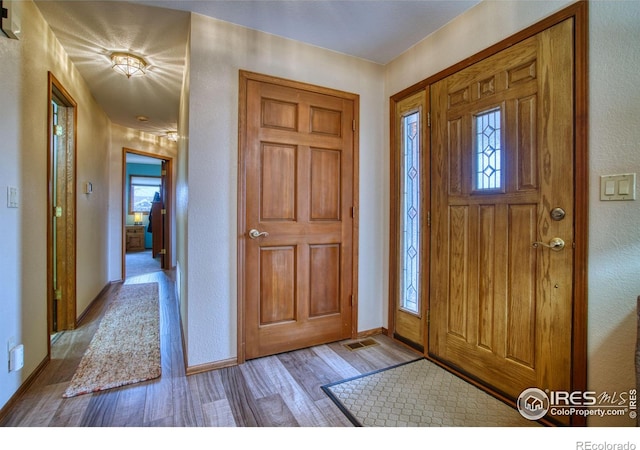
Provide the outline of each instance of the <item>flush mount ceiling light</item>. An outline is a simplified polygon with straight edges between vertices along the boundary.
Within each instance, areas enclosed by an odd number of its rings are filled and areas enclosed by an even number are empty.
[[[140,76],[145,75],[145,68],[147,67],[147,63],[142,58],[132,54],[120,52],[111,53],[112,67],[113,69],[129,78],[133,76]]]
[[[166,134],[167,139],[171,141],[176,142],[178,138],[178,135],[176,131],[168,131]]]

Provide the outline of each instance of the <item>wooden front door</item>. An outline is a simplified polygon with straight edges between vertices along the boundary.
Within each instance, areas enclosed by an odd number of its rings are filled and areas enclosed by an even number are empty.
[[[240,189],[244,194],[241,199],[240,226],[241,289],[244,293],[244,310],[239,312],[244,318],[245,358],[249,359],[352,337],[355,251],[354,223],[356,170],[355,159],[355,117],[357,109],[357,96],[273,78],[241,72],[241,108],[245,108],[245,117],[241,116],[241,157]]]
[[[573,21],[567,20],[432,85],[432,199],[431,276],[429,354],[514,399],[528,387],[555,390],[571,390],[573,273],[574,267],[574,150]]]

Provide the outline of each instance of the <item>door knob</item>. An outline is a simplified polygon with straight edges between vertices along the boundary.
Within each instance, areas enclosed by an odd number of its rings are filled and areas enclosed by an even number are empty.
[[[548,248],[549,248],[554,251],[558,251],[562,250],[565,246],[565,244],[564,240],[558,237],[555,237],[550,240],[549,244],[543,243],[545,242],[533,242],[532,245],[535,248],[539,248],[537,247],[542,246]]]
[[[262,236],[266,237],[268,236],[268,232],[262,231],[264,232],[261,232],[256,229],[251,229],[249,232],[249,237],[252,239],[256,239]]]

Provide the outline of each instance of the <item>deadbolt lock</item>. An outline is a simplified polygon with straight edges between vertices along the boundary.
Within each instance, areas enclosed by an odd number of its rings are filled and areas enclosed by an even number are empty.
[[[566,213],[562,208],[558,207],[552,209],[550,213],[552,220],[557,221],[563,220],[566,214]]]

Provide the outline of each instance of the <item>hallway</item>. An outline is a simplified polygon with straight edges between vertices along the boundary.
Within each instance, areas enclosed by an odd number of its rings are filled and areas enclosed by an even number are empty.
[[[152,252],[149,248],[144,251],[138,252],[130,252],[126,253],[125,260],[126,276],[129,278],[136,277],[142,275],[162,270],[161,269],[160,257],[152,258]]]

